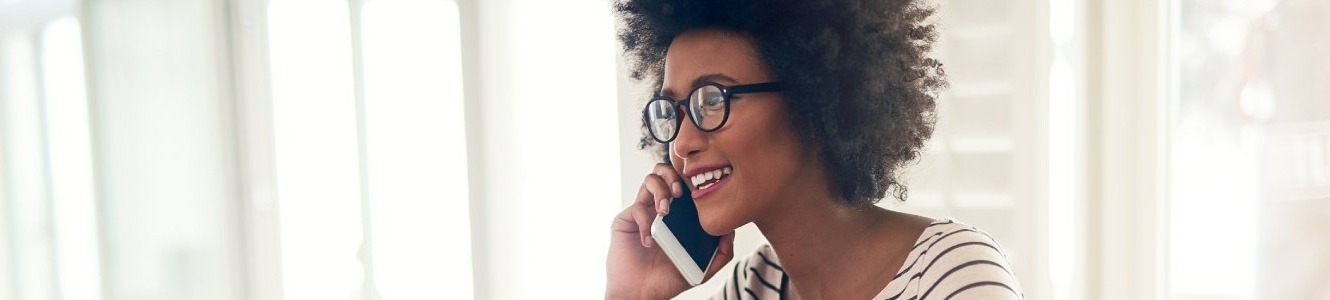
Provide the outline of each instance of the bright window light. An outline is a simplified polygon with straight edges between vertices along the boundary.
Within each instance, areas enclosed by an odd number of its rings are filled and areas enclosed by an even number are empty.
[[[1283,162],[1298,162],[1298,156],[1279,152],[1290,149],[1278,141],[1323,141],[1330,131],[1314,121],[1325,122],[1323,89],[1324,83],[1311,78],[1323,73],[1316,62],[1324,52],[1311,45],[1329,45],[1323,31],[1330,23],[1323,17],[1330,9],[1317,1],[1237,1],[1173,0],[1172,51],[1167,62],[1172,72],[1166,137],[1167,253],[1167,297],[1182,299],[1321,299],[1330,294],[1325,286],[1325,251],[1330,245],[1323,233],[1325,193],[1303,199],[1288,196],[1284,180],[1297,174]],[[1320,165],[1302,161],[1299,166],[1314,167]],[[1223,272],[1214,271],[1217,262],[1223,265]],[[1325,151],[1311,157],[1325,157]]]
[[[70,17],[50,22],[42,34],[41,59],[47,145],[53,220],[59,292],[62,299],[100,299],[100,288],[97,228],[93,186],[92,157],[82,51],[80,24],[76,19]]]
[[[457,6],[450,1],[399,0],[373,0],[365,3],[361,11],[363,43],[365,139],[374,280],[382,299],[473,299],[469,198],[462,93],[459,24]]]
[[[0,221],[8,222],[11,263],[10,271],[15,280],[12,295],[18,299],[54,299],[55,273],[52,235],[49,229],[50,215],[46,182],[47,174],[44,166],[45,156],[43,146],[41,111],[38,95],[38,84],[33,72],[38,69],[35,43],[26,35],[9,35],[0,44],[4,61],[0,61],[0,71],[4,72],[4,87],[0,92],[3,97],[0,122],[4,134],[0,136],[5,143],[3,166],[5,170],[5,197],[8,215]]]
[[[1049,5],[1049,20],[1048,27],[1053,48],[1053,55],[1048,78],[1048,122],[1046,127],[1048,136],[1048,184],[1047,232],[1048,236],[1048,275],[1051,282],[1052,298],[1072,298],[1076,248],[1075,237],[1079,182],[1076,174],[1081,174],[1077,157],[1077,132],[1079,128],[1078,114],[1077,81],[1068,57],[1071,52],[1077,13],[1075,0],[1050,0]]]
[[[346,299],[359,297],[363,293],[362,233],[356,117],[353,84],[349,11],[345,1],[275,0],[270,3],[268,16],[278,204],[280,222],[282,277],[286,299]]]
[[[620,175],[617,100],[616,83],[614,24],[608,6],[598,1],[517,1],[512,6],[513,28],[510,32],[512,75],[505,84],[513,85],[511,106],[494,108],[504,110],[502,124],[514,127],[510,152],[493,154],[514,168],[512,176],[490,185],[511,190],[502,197],[513,197],[511,224],[517,228],[515,237],[504,237],[514,242],[497,255],[510,254],[520,274],[512,283],[522,288],[513,297],[525,299],[538,298],[553,294],[568,298],[603,298],[605,250],[609,243],[606,223],[621,207],[616,173]],[[511,283],[502,280],[489,285],[499,287]]]

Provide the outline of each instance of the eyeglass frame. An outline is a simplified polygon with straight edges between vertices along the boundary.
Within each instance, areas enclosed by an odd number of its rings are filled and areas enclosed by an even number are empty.
[[[708,130],[702,127],[699,120],[694,116],[691,110],[685,107],[683,111],[697,129],[703,132],[713,132],[719,130],[727,123],[730,112],[730,105],[733,95],[751,93],[777,92],[781,90],[779,82],[768,82],[730,86],[708,81],[694,86],[683,100],[678,100],[662,95],[655,96],[648,101],[642,112],[643,121],[652,139],[660,143],[669,143],[676,139],[682,129],[682,117],[676,118],[675,131],[668,139],[664,140],[659,139],[650,123],[650,108],[655,101],[661,100],[668,101],[671,108],[677,110],[682,106],[687,106],[696,92],[706,86],[713,86],[719,89],[723,97],[723,106],[724,112],[720,123],[714,128]]]

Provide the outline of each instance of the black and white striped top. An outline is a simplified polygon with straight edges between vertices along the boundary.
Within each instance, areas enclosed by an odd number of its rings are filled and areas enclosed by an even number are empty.
[[[992,237],[974,227],[948,219],[931,223],[916,241],[904,263],[895,276],[873,299],[904,300],[945,299],[1022,299],[1023,295],[1004,253]],[[795,295],[786,295],[791,287],[777,255],[769,245],[763,245],[752,256],[738,262],[726,285],[711,299],[787,299]]]

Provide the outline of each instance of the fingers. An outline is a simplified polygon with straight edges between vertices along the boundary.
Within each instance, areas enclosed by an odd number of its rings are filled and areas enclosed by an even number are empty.
[[[682,182],[677,172],[671,167],[665,164],[657,164],[653,169],[652,173],[645,176],[641,187],[633,205],[627,211],[626,217],[632,220],[625,220],[636,224],[639,237],[644,247],[653,247],[654,243],[650,234],[650,227],[656,216],[668,214],[671,199],[682,196]]]
[[[721,236],[717,250],[709,267],[704,278],[709,279],[734,258],[734,246],[735,232],[732,231],[728,234]]]
[[[661,193],[656,195],[662,196],[663,201],[658,201],[657,206],[662,215],[667,214],[670,202],[674,198],[682,197],[684,188],[682,178],[674,168],[666,164],[660,163],[653,166],[652,174],[659,178],[667,188],[661,191],[668,191],[664,197]]]
[[[650,227],[656,214],[654,211],[654,197],[647,187],[647,184],[644,183],[640,189],[635,203],[628,209],[634,222],[637,224],[639,237],[643,247],[652,247],[654,244],[650,236]]]
[[[655,209],[657,214],[663,215],[668,214],[668,210],[670,201],[673,197],[668,183],[660,176],[653,173],[646,176],[643,181],[643,187],[647,189],[651,195],[651,204]]]

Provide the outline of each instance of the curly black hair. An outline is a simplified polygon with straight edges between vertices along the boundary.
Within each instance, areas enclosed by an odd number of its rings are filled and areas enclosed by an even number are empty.
[[[751,37],[760,59],[782,85],[783,98],[790,111],[790,120],[804,141],[815,146],[834,187],[845,201],[857,205],[873,205],[889,193],[901,202],[906,199],[907,190],[898,175],[902,167],[916,159],[925,142],[932,134],[936,118],[935,103],[938,92],[947,85],[940,61],[929,56],[938,31],[931,21],[936,9],[922,0],[615,0],[614,9],[622,27],[618,35],[631,71],[630,78],[636,81],[650,80],[652,91],[660,89],[666,52],[674,37],[688,30],[705,28],[736,32]],[[664,147],[650,138],[644,125],[639,148],[653,150],[663,158]]]

